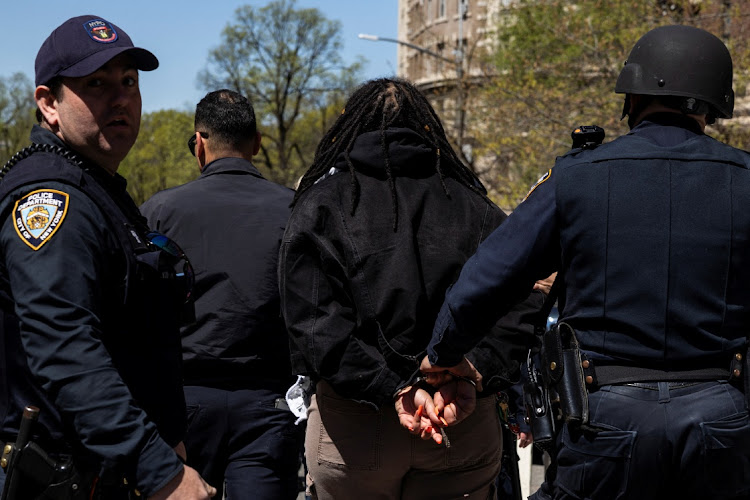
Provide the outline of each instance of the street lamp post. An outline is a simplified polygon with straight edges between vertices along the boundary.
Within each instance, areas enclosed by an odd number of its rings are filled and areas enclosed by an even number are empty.
[[[449,58],[430,50],[415,44],[397,39],[362,33],[358,35],[358,38],[371,41],[383,41],[390,42],[405,46],[417,51],[447,62],[454,65],[456,72],[456,121],[455,125],[457,133],[456,141],[460,151],[462,151],[463,145],[464,112],[463,107],[463,42],[462,37],[463,21],[466,5],[462,1],[462,11],[459,16],[458,37],[459,35],[458,48],[455,59]]]

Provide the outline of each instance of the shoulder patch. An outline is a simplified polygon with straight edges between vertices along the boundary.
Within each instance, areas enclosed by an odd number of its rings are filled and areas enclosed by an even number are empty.
[[[47,189],[42,189],[31,192],[16,202],[13,212],[16,231],[22,241],[35,251],[42,247],[53,236],[64,220],[69,204],[69,194],[60,191]]]
[[[522,201],[525,201],[537,187],[549,179],[551,175],[551,169],[550,169],[540,177],[537,181],[530,189]]]

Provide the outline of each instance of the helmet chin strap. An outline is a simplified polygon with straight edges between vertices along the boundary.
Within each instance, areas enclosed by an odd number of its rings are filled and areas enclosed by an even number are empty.
[[[630,94],[625,94],[624,102],[623,107],[622,114],[620,120],[624,119],[628,114],[629,109],[630,105]]]

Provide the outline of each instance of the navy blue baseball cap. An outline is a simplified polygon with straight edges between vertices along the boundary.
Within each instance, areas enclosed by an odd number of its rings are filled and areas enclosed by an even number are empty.
[[[57,76],[80,77],[93,73],[117,55],[126,52],[134,59],[138,70],[150,71],[156,69],[159,64],[158,59],[150,52],[142,48],[134,47],[131,39],[122,29],[110,22],[94,15],[85,15],[72,18],[66,21],[52,32],[42,45],[37,55],[35,63],[35,86],[44,85]]]

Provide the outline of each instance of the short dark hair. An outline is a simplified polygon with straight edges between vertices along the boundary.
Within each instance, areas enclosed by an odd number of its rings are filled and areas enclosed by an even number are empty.
[[[222,89],[208,93],[197,105],[194,122],[196,131],[207,133],[210,139],[219,147],[239,148],[255,140],[257,129],[254,108],[247,98],[237,92],[226,89]]]

